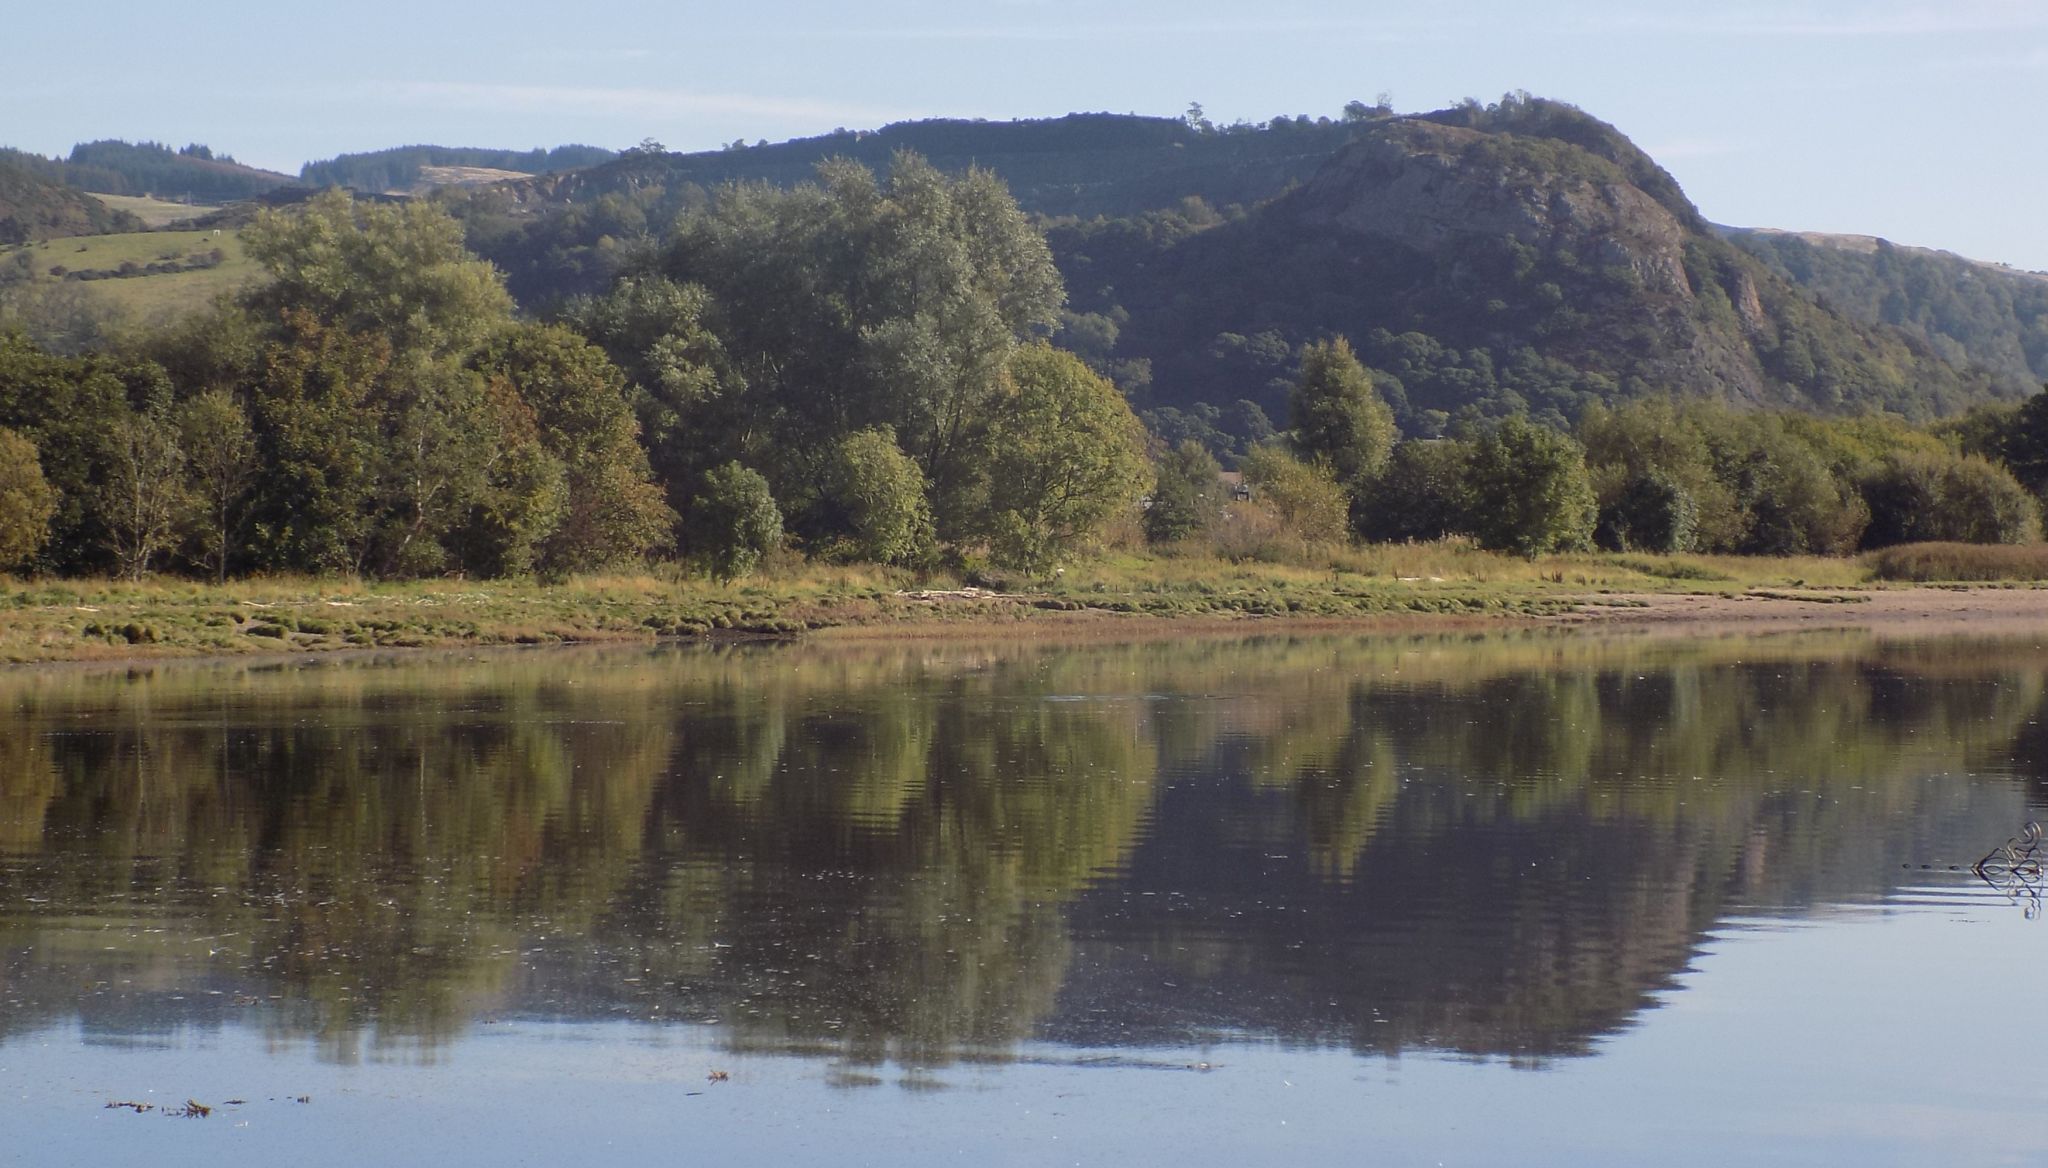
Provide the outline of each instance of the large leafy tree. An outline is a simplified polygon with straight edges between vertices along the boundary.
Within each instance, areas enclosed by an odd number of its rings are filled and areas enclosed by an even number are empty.
[[[980,170],[948,178],[914,155],[898,155],[885,180],[850,162],[821,165],[816,182],[789,189],[730,187],[709,210],[685,220],[661,262],[667,277],[708,291],[708,322],[747,392],[746,433],[722,435],[727,450],[756,458],[806,534],[831,537],[825,511],[818,506],[840,438],[885,425],[925,475],[942,535],[957,535],[977,516],[974,486],[988,458],[995,417],[1006,397],[1004,370],[1022,338],[1054,326],[1064,294],[1042,237],[1025,219],[998,178]]]
[[[1582,448],[1571,437],[1516,416],[1504,420],[1475,444],[1466,472],[1474,508],[1471,518],[1473,533],[1484,547],[1528,556],[1587,547],[1593,534],[1597,504],[1587,472]]]
[[[496,269],[465,250],[461,225],[437,207],[423,201],[400,204],[357,203],[346,191],[329,189],[295,210],[263,212],[242,234],[245,251],[262,265],[271,279],[248,296],[246,302],[267,320],[288,309],[309,314],[324,326],[384,338],[400,362],[458,355],[474,349],[510,319],[513,304]]]
[[[974,489],[982,501],[981,527],[1000,561],[1037,571],[1073,549],[1119,511],[1133,507],[1152,479],[1143,452],[1143,429],[1119,392],[1073,355],[1040,342],[1018,349],[1009,362],[1008,387],[990,424],[984,478]]]
[[[768,432],[760,413],[750,407],[744,382],[720,339],[709,330],[710,300],[703,286],[677,283],[659,275],[647,274],[623,278],[604,295],[573,305],[567,322],[602,348],[623,373],[653,473],[667,487],[671,505],[682,507],[706,470],[737,452],[758,452]]]
[[[1365,496],[1367,485],[1385,469],[1397,435],[1392,410],[1377,392],[1372,376],[1356,358],[1347,339],[1340,337],[1306,346],[1301,359],[1301,371],[1290,398],[1294,444],[1305,457],[1325,462],[1354,499]]]
[[[541,548],[542,567],[558,572],[598,568],[637,561],[660,547],[673,545],[675,516],[654,482],[621,372],[602,351],[571,330],[558,326],[520,325],[501,334],[477,358],[476,365],[530,410],[533,437],[547,457],[560,465],[566,494],[558,523]]]

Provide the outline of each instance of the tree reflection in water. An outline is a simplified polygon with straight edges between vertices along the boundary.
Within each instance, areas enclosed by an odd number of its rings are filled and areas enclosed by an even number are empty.
[[[180,1028],[246,1024],[335,1060],[434,1057],[482,1017],[715,1021],[731,1045],[918,1066],[1007,1057],[1026,1039],[1100,1046],[1258,1036],[1392,1054],[1419,1047],[1528,1061],[1581,1053],[1649,1007],[1723,918],[1883,896],[1909,856],[1962,852],[2008,833],[2040,795],[2045,666],[2027,644],[1884,645],[1860,636],[1690,643],[1531,637],[1277,638],[1055,648],[776,646],[49,672],[0,678],[0,1041],[74,1018],[94,1037],[170,1041]]]

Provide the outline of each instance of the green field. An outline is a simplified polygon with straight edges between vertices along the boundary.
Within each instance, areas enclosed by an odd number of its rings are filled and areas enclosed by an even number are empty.
[[[218,266],[202,270],[86,281],[79,285],[144,323],[170,317],[198,308],[220,294],[237,291],[260,278],[260,268],[247,258],[235,231],[161,231],[65,238],[29,244],[0,251],[0,258],[24,249],[34,257],[34,273],[41,280],[62,278],[51,271],[118,271],[125,262],[143,266],[158,262],[179,261],[220,249],[226,258]]]
[[[137,216],[149,227],[153,229],[188,220],[216,211],[219,207],[172,202],[145,197],[96,194],[92,196],[111,209],[128,212]]]

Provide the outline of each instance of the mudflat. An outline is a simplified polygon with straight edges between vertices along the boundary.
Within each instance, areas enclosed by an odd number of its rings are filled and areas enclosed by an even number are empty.
[[[1604,594],[1589,598],[1565,614],[1528,618],[1537,624],[1655,629],[1683,634],[1821,628],[1864,628],[1912,636],[1971,633],[2006,635],[2038,629],[2048,633],[2048,587],[1958,587],[1922,586],[1878,589],[1759,589],[1741,593],[1666,593]]]

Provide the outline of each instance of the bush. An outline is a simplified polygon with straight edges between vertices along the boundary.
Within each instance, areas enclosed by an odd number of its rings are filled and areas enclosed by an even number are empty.
[[[1683,552],[1694,549],[1699,509],[1693,496],[1686,488],[1661,471],[1651,470],[1629,482],[1613,505],[1602,509],[1594,537],[1601,547],[1617,551]]]
[[[1375,481],[1357,511],[1359,533],[1367,539],[1388,542],[1433,541],[1452,534],[1469,533],[1471,504],[1465,478],[1472,448],[1464,441],[1446,440],[1406,440],[1396,447],[1385,472]]]
[[[1975,456],[1945,456],[1914,452],[1892,455],[1863,481],[1862,491],[1872,516],[1863,541],[1868,548],[1915,542],[2011,544],[2032,542],[2040,536],[2039,504],[2009,472]]]
[[[1472,528],[1482,547],[1528,556],[1584,548],[1590,544],[1596,515],[1596,502],[1581,448],[1568,436],[1518,417],[1509,417],[1475,445],[1467,476],[1473,507]]]
[[[880,564],[914,565],[930,562],[936,550],[934,521],[927,497],[925,479],[917,463],[900,449],[890,428],[859,431],[840,441],[829,474],[826,500],[840,512],[849,534],[843,549],[850,557]]]
[[[1215,521],[1220,511],[1223,488],[1220,464],[1203,446],[1189,438],[1164,455],[1156,465],[1156,483],[1143,519],[1146,540],[1156,543],[1174,542],[1198,534]]]
[[[1253,448],[1242,460],[1243,473],[1257,501],[1272,509],[1288,533],[1307,543],[1333,543],[1346,541],[1349,530],[1349,497],[1327,466],[1301,462],[1275,443]]]
[[[764,477],[734,461],[706,473],[702,487],[687,513],[686,540],[690,553],[713,575],[726,582],[749,574],[766,554],[782,543],[782,517]]]

